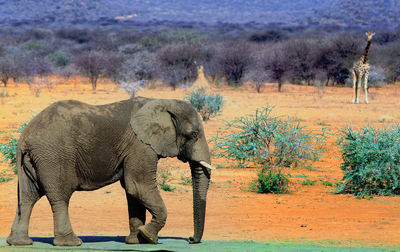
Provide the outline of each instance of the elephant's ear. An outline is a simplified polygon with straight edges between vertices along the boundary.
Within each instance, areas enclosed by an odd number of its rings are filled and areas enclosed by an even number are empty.
[[[179,151],[177,146],[176,137],[176,130],[174,122],[170,112],[166,109],[170,106],[169,101],[165,100],[154,100],[147,103],[135,113],[131,116],[130,125],[135,133],[142,142],[149,144],[156,153],[164,157],[172,157],[177,156]]]

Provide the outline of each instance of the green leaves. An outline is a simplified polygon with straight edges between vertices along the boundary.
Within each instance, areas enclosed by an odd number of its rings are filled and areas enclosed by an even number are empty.
[[[218,157],[224,157],[231,160],[238,161],[243,165],[247,162],[253,162],[263,166],[267,165],[275,167],[285,167],[289,168],[306,167],[321,158],[326,139],[326,128],[322,128],[322,133],[317,133],[307,130],[305,126],[301,126],[299,120],[294,120],[287,116],[285,121],[282,117],[272,116],[272,107],[266,106],[265,108],[257,109],[255,115],[251,115],[237,118],[230,122],[225,122],[226,127],[223,131],[219,130],[216,136],[209,141],[215,143],[213,153]]]
[[[230,122],[225,122],[226,128],[217,132],[217,136],[209,141],[215,143],[213,151],[214,155],[218,157],[224,157],[235,162],[239,161],[239,166],[246,167],[249,161],[261,167],[257,175],[257,179],[250,184],[250,190],[262,193],[284,193],[289,192],[289,174],[285,174],[280,171],[283,168],[309,167],[315,161],[320,159],[324,150],[325,143],[327,136],[327,128],[322,128],[321,133],[317,133],[307,130],[305,126],[301,126],[299,120],[294,120],[289,117],[285,118],[272,115],[272,108],[268,106],[260,109],[256,109],[256,114],[237,118]]]
[[[250,185],[250,190],[260,193],[273,193],[280,194],[289,192],[289,180],[290,174],[286,174],[282,173],[280,169],[272,169],[266,168],[268,169],[261,169],[257,175],[257,179],[253,181]]]
[[[2,162],[5,162],[10,161],[10,166],[13,170],[15,174],[17,174],[16,157],[18,138],[14,137],[15,136],[10,136],[8,142],[0,144],[0,154],[1,152],[3,154],[3,158]],[[27,126],[29,122],[24,122],[26,123],[21,124],[18,129],[10,131],[13,133],[22,133],[26,126]]]
[[[400,124],[398,126],[386,129],[375,129],[371,127],[364,127],[357,130],[351,127],[342,130],[342,135],[338,142],[342,155],[342,160],[341,168],[344,172],[342,182],[338,183],[337,193],[348,193],[360,196],[375,194],[378,195],[387,195],[400,194]]]
[[[208,121],[211,117],[215,117],[222,109],[223,103],[223,97],[219,94],[212,95],[210,94],[206,94],[204,90],[196,90],[198,91],[193,91],[188,97],[184,98],[189,101],[198,112],[199,112],[202,117],[203,121]]]

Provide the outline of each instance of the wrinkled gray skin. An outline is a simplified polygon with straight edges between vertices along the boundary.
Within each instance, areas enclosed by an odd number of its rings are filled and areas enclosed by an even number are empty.
[[[73,233],[68,212],[69,199],[74,191],[87,190],[94,190],[118,181],[125,190],[128,204],[130,232],[125,243],[157,243],[159,230],[166,224],[167,211],[157,186],[156,173],[158,159],[166,157],[177,157],[184,162],[189,162],[192,175],[193,186],[194,236],[189,238],[190,243],[199,243],[203,233],[205,216],[206,198],[210,177],[210,169],[203,167],[199,162],[204,161],[210,164],[210,155],[201,120],[192,106],[184,101],[137,97],[119,102],[105,105],[95,106],[72,100],[56,102],[45,109],[32,120],[21,135],[17,149],[18,187],[18,207],[12,229],[7,241],[11,245],[22,245],[33,244],[28,235],[28,227],[32,208],[39,198],[45,195],[48,199],[52,209],[54,221],[54,245],[67,246],[81,245],[82,241]],[[152,220],[145,225],[145,213],[146,209],[152,214]]]

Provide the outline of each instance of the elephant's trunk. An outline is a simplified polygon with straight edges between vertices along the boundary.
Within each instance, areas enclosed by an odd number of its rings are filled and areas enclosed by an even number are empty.
[[[205,216],[206,210],[206,198],[209,185],[210,177],[210,170],[202,166],[197,162],[191,162],[190,165],[192,174],[193,196],[193,209],[194,221],[194,236],[190,238],[189,243],[199,243],[202,237],[204,229]]]

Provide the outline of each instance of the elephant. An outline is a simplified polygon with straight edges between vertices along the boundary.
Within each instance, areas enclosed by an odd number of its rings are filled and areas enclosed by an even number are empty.
[[[206,198],[212,169],[209,149],[200,117],[191,104],[185,101],[168,99],[156,99],[141,97],[133,97],[126,100],[104,105],[91,105],[75,100],[66,100],[53,103],[32,119],[20,136],[17,148],[18,192],[18,205],[16,214],[7,243],[11,245],[30,245],[34,241],[28,236],[29,220],[33,206],[42,196],[46,196],[51,206],[54,224],[54,246],[79,246],[83,241],[73,232],[68,212],[69,200],[74,191],[88,191],[97,189],[118,181],[125,190],[128,206],[130,234],[124,239],[127,244],[149,243],[158,244],[158,234],[165,224],[167,216],[167,209],[160,195],[156,178],[158,160],[167,157],[175,157],[184,162],[188,162],[191,169],[193,192],[193,205],[194,235],[188,239],[189,243],[200,243],[203,234],[206,209]],[[153,216],[146,225],[146,209]]]

